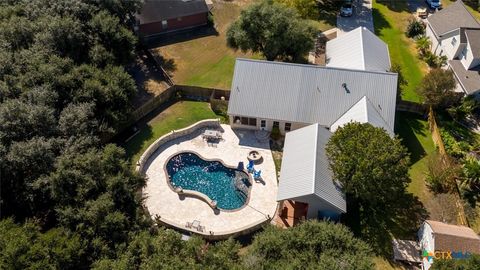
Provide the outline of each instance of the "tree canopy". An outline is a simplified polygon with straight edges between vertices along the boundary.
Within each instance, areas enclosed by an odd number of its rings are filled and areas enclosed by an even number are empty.
[[[419,91],[425,103],[434,107],[435,108],[446,108],[450,106],[458,100],[456,93],[453,91],[456,86],[456,82],[454,78],[452,70],[432,69],[423,79],[420,86]]]
[[[465,259],[459,259],[439,260],[435,260],[430,269],[433,270],[475,270],[479,268],[480,262],[480,255],[476,254],[472,254],[469,258]]]
[[[409,162],[409,155],[406,149],[398,138],[391,138],[384,129],[375,127],[367,123],[363,124],[356,122],[352,122],[338,129],[332,136],[327,145],[326,151],[333,174],[335,180],[339,181],[342,185],[344,192],[348,195],[363,202],[378,206],[382,205],[386,206],[396,201],[396,194],[402,194],[410,181],[408,174]]]
[[[227,45],[235,49],[239,49],[243,51],[251,51],[255,53],[260,52],[270,61],[277,59],[285,59],[293,61],[300,61],[314,46],[314,39],[316,35],[315,29],[306,21],[301,19],[296,11],[283,5],[270,1],[266,0],[259,3],[254,4],[242,11],[240,17],[235,22],[231,24],[227,32]]]
[[[308,221],[287,230],[271,226],[256,236],[244,259],[244,265],[249,269],[365,269],[373,269],[372,252],[368,245],[364,242],[354,237],[352,233],[344,225],[328,222]]]

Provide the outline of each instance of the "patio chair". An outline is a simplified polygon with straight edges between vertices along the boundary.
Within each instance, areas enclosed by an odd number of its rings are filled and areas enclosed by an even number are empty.
[[[249,164],[247,165],[247,169],[249,173],[255,172],[254,171],[254,163],[253,161],[249,161]]]
[[[261,170],[257,171],[254,171],[253,175],[254,179],[261,179]]]
[[[192,222],[186,222],[186,223],[185,227],[188,228],[192,228]]]

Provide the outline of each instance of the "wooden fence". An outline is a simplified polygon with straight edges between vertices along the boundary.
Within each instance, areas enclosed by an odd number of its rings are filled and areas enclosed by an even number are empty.
[[[428,109],[425,105],[414,102],[402,100],[401,100],[397,102],[396,106],[396,110],[399,111],[410,112],[422,115],[425,115]]]
[[[428,119],[430,132],[431,132],[434,143],[438,148],[439,149],[439,153],[443,156],[447,156],[447,155],[443,141],[438,127],[436,122],[434,113],[432,107],[429,108]]]

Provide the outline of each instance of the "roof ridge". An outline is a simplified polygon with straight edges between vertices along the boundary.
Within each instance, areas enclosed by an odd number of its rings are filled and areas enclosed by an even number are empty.
[[[385,124],[390,128],[393,133],[394,131],[394,130],[383,117],[381,113],[377,110],[373,103],[368,97],[369,96],[365,96],[366,100],[371,104],[373,108],[380,117]],[[368,115],[367,113],[367,117],[368,119]]]
[[[333,124],[334,124],[341,118],[346,114],[354,107],[364,98],[366,98],[366,95],[363,96],[359,99],[352,105],[347,109],[346,109],[342,115],[341,115],[331,123],[330,122],[329,127],[330,129]]]
[[[313,124],[314,126],[315,124],[315,138],[314,145],[315,143],[313,150],[314,150],[313,165],[313,175],[314,179],[312,185],[312,194],[315,194],[316,181],[316,177],[317,159],[317,154],[318,140],[319,132],[318,132],[320,125],[317,123]]]
[[[359,35],[360,33],[361,45],[361,54],[362,64],[364,71],[366,68],[366,60],[364,50],[364,41],[365,43],[364,36],[364,27],[358,27],[360,28]]]
[[[317,65],[305,64],[292,63],[276,61],[261,60],[245,58],[236,58],[236,61],[252,62],[261,63],[271,64],[282,65],[286,65],[304,67],[329,70],[337,70],[354,72],[363,73],[386,74],[384,75],[397,75],[397,73],[390,72],[386,71],[362,70],[358,69],[353,69],[334,67],[330,67]]]
[[[480,28],[480,23],[467,8],[465,4],[464,4],[462,0],[458,0],[454,3],[457,3],[458,2],[467,12],[477,23],[479,26]]]

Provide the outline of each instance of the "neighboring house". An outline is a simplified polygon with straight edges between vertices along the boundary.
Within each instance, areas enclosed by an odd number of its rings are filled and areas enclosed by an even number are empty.
[[[277,198],[278,201],[290,200],[303,203],[307,209],[306,214],[306,218],[310,218],[325,217],[333,219],[337,219],[339,215],[346,212],[346,201],[340,185],[335,183],[332,178],[332,174],[329,168],[329,164],[325,152],[325,147],[332,133],[324,127],[318,124],[313,124],[288,133],[286,135],[281,168],[279,187]]]
[[[468,95],[480,93],[480,24],[466,8],[462,1],[459,0],[446,8],[428,17],[427,22],[426,36],[428,36],[432,44],[431,50],[437,55],[445,55],[448,60],[448,66],[454,73],[458,84],[457,91],[462,91]]]
[[[334,67],[352,69],[378,71],[389,71],[391,67],[389,52],[386,44],[366,28],[364,27],[359,27],[349,32],[326,43],[326,67]]]
[[[355,70],[317,66],[245,59],[236,60],[228,110],[230,123],[233,128],[245,128],[270,131],[277,126],[282,134],[286,132],[317,123],[333,132],[339,127],[351,121],[356,121],[362,123],[368,122],[375,126],[384,128],[392,137],[394,133],[394,125],[397,84],[397,74],[386,72]]]
[[[148,37],[164,33],[206,25],[208,22],[208,17],[209,9],[205,0],[145,0],[141,10],[136,16],[137,22],[137,30],[141,37]]]
[[[469,227],[453,225],[431,220],[426,220],[422,225],[418,232],[419,243],[421,251],[424,257],[422,258],[423,269],[428,270],[435,259],[435,256],[441,257],[442,256],[447,256],[446,253],[440,253],[443,252],[451,252],[450,255],[454,256],[462,256],[459,254],[471,253],[480,254],[480,237]],[[428,254],[433,255],[433,257],[428,257]]]

